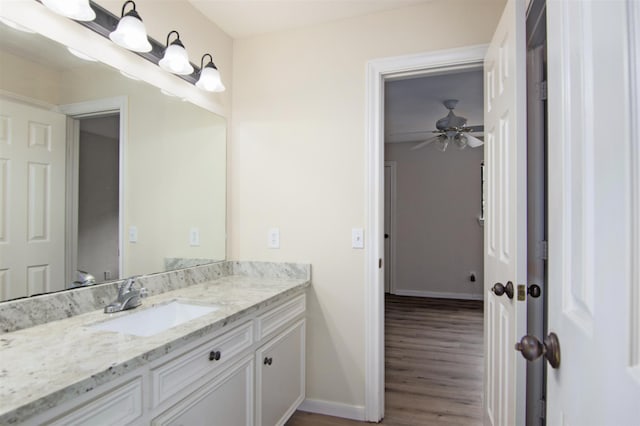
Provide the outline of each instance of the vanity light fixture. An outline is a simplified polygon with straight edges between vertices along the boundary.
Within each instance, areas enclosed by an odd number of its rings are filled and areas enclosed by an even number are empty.
[[[78,21],[91,21],[96,18],[96,14],[89,4],[89,0],[41,0],[44,6],[56,13]]]
[[[194,70],[189,61],[187,52],[183,44],[180,40],[179,32],[173,30],[167,35],[167,39],[165,51],[163,58],[159,61],[158,65],[166,71],[180,75],[187,75],[192,74]],[[169,44],[170,37],[174,32],[177,38]]]
[[[201,59],[201,65],[200,76],[196,84],[197,87],[210,92],[221,92],[225,90],[225,86],[223,85],[219,71],[213,62],[212,56],[207,52]],[[204,66],[204,60],[207,55],[209,58],[209,62]]]
[[[124,2],[121,13],[121,18],[118,23],[116,30],[109,34],[109,38],[118,45],[132,51],[139,52],[148,52],[152,50],[152,47],[148,40],[147,33],[143,21],[137,12],[135,3],[131,0]],[[132,4],[132,9],[125,14],[125,9],[128,4]]]

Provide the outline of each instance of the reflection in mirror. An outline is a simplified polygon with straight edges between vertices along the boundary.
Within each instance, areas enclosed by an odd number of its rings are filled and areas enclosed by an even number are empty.
[[[24,33],[0,24],[0,300],[4,300],[112,280],[131,275],[145,274],[225,259],[226,120],[198,106],[160,92],[158,88],[126,77],[105,64],[79,59],[62,46],[37,34]]]

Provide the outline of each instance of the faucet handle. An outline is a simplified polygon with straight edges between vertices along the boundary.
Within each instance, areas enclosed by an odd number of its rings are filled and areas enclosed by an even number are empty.
[[[145,298],[149,296],[148,291],[145,287],[141,287],[139,291],[139,297],[141,298]]]

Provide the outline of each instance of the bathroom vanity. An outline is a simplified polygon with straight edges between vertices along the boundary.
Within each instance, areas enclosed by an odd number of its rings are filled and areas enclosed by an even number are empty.
[[[137,309],[107,315],[100,309],[10,332],[0,335],[0,358],[2,366],[2,379],[0,383],[0,424],[45,424],[62,425],[77,424],[194,425],[203,424],[272,426],[283,424],[303,400],[305,393],[305,333],[306,289],[310,284],[310,266],[302,265],[243,262],[224,262],[217,264],[139,278],[150,294]],[[126,317],[157,310],[167,317],[166,305],[177,302],[194,307],[211,307],[210,311],[176,326],[151,331],[127,326]],[[0,306],[0,321],[25,308],[6,302]],[[121,331],[106,331],[102,326],[122,319]],[[14,303],[29,303],[28,299]]]

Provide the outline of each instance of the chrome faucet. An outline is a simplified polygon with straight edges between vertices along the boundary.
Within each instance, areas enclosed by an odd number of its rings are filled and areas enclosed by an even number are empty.
[[[148,293],[145,287],[140,288],[139,290],[134,287],[136,280],[140,276],[134,276],[127,279],[119,286],[117,299],[104,308],[104,313],[112,313],[135,308],[141,304],[141,299],[147,296]]]

